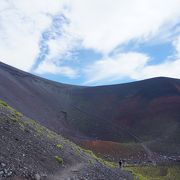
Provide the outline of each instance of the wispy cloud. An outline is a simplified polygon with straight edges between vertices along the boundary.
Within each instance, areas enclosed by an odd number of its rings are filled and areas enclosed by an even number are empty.
[[[51,21],[50,15],[54,15],[63,8],[61,3],[57,1],[51,2],[53,1],[47,0],[45,4],[43,0],[38,0],[38,4],[36,0],[8,0],[10,1],[5,0],[1,0],[0,3],[0,57],[2,61],[9,64],[29,72],[36,60],[37,55],[38,55],[40,50],[38,45],[42,32],[50,25]]]
[[[122,54],[118,54],[117,56],[100,60],[91,65],[90,65],[85,69],[84,73],[86,74],[88,81],[85,82],[85,84],[99,84],[99,82],[112,82],[116,80],[120,80],[124,78],[131,77],[137,72],[143,68],[147,63],[149,61],[149,57],[147,55],[135,52],[130,52],[128,53]]]
[[[156,77],[160,76],[169,77],[180,78],[180,74],[179,70],[180,64],[180,36],[171,43],[174,45],[175,52],[171,58],[169,59],[164,60],[163,63],[151,65],[147,63],[151,61],[151,58],[147,55],[142,53],[132,52],[128,52],[123,54],[121,53],[117,55],[110,58],[108,58],[102,59],[96,62],[91,65],[87,66],[85,71],[84,72],[86,76],[87,80],[84,84],[88,85],[89,84],[100,84],[110,82],[112,82],[123,79],[128,78],[135,80],[140,80],[148,78]]]
[[[44,74],[46,73],[60,75],[65,76],[71,78],[75,78],[77,75],[77,71],[74,69],[70,67],[66,66],[59,66],[51,62],[43,61],[40,65],[36,70],[36,73],[40,74]]]
[[[176,52],[176,56],[179,58],[180,58],[180,34],[173,42],[173,44],[175,48]]]
[[[179,70],[180,64],[180,36],[172,42],[175,47],[175,52],[171,59],[168,59],[163,62],[163,63],[156,65],[148,65],[144,66],[141,70],[134,75],[133,79],[144,79],[153,77],[162,76],[167,77],[180,78],[180,74]]]
[[[109,0],[89,0],[87,1],[77,0],[70,3],[71,9],[70,13],[68,14],[71,24],[70,28],[72,32],[77,34],[81,37],[84,47],[91,48],[106,54],[110,52],[116,47],[133,39],[139,39],[137,40],[147,41],[154,37],[158,32],[163,32],[161,28],[162,27],[167,29],[175,24],[179,21],[180,13],[180,5],[179,0],[167,0],[165,4],[163,0],[136,0],[134,1],[130,0],[124,1],[114,0],[113,3]]]
[[[35,64],[32,69],[33,70],[37,73],[44,74],[46,73],[59,74],[69,77],[73,77],[77,74],[76,70],[70,67],[64,66],[63,63],[66,59],[71,57],[73,53],[71,52],[76,46],[78,42],[78,40],[66,31],[66,29],[69,24],[69,22],[67,18],[61,13],[60,14],[54,15],[52,18],[52,22],[50,26],[43,32],[39,43],[40,51]]]
[[[58,41],[61,41],[61,36],[63,36],[63,34],[62,33],[64,24],[68,23],[67,22],[67,19],[61,14],[57,15],[55,15],[50,18],[52,18],[52,22],[50,26],[43,32],[42,33],[39,44],[39,47],[40,51],[35,64],[32,69],[36,69],[41,63],[42,62],[47,60],[48,58],[50,62],[51,61],[52,61],[56,58],[61,58],[56,56],[61,54],[62,52],[63,51],[58,51],[57,48],[54,47],[52,48],[53,41],[54,43],[58,43]],[[64,53],[66,53],[65,51]],[[54,56],[56,57],[53,57]]]

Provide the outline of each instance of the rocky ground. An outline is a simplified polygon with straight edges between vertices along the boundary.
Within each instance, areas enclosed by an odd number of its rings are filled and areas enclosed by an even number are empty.
[[[52,180],[59,180],[63,179],[72,180],[95,180],[100,179],[119,180],[132,179],[131,175],[117,167],[114,163],[110,163],[103,160],[97,157],[90,151],[85,150],[70,141],[40,125],[34,121],[24,116],[9,106],[4,102],[0,100],[0,169],[0,179],[21,180],[30,179],[39,180],[43,179]]]

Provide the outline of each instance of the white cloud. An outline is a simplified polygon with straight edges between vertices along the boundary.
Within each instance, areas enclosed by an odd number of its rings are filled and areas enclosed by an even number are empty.
[[[132,52],[124,54],[119,54],[117,57],[100,60],[89,66],[88,66],[84,72],[87,80],[86,80],[85,84],[101,84],[105,82],[112,82],[118,80],[122,80],[128,78],[136,80],[140,80],[155,77],[167,77],[180,78],[179,68],[180,66],[180,57],[179,59],[171,60],[167,60],[164,62],[160,64],[156,65],[147,65],[151,58],[147,56],[147,55],[135,52]]]
[[[180,58],[180,36],[179,36],[174,40],[173,44],[175,48],[176,52],[176,56]]]
[[[175,48],[176,52],[172,58],[167,60],[166,60],[160,64],[150,65],[147,63],[152,59],[146,55],[141,53],[135,52],[121,53],[117,56],[100,60],[91,65],[88,66],[84,72],[86,76],[87,80],[84,84],[102,84],[102,82],[112,82],[116,80],[121,80],[125,78],[130,78],[136,80],[140,80],[155,77],[167,77],[180,78],[180,70],[179,72],[180,64],[180,36],[174,40],[173,44]]]
[[[49,73],[53,74],[57,74],[69,77],[69,78],[73,78],[77,76],[77,72],[73,69],[69,67],[65,66],[58,66],[53,63],[45,61],[43,63],[42,61],[42,65],[41,63],[40,66],[36,69],[36,73],[40,74]]]
[[[156,65],[145,65],[138,73],[138,71],[131,76],[131,78],[141,80],[139,79],[144,79],[149,78],[161,76],[167,77],[180,78],[180,36],[175,39],[173,43],[175,47],[176,52],[172,58],[164,61],[163,63]]]
[[[84,72],[86,76],[87,80],[84,84],[100,84],[103,82],[112,82],[116,80],[120,80],[127,77],[136,80],[140,80],[155,77],[167,77],[180,78],[180,73],[179,69],[180,65],[180,36],[179,36],[172,42],[173,44],[175,49],[175,53],[173,58],[172,56],[171,59],[166,60],[160,64],[151,65],[147,64],[152,60],[148,56],[148,55],[140,53],[135,52],[131,52],[120,54],[114,57],[104,59],[100,60],[89,66],[88,66]]]
[[[66,57],[71,55],[72,51],[79,48],[90,48],[101,53],[103,57],[107,57],[92,64],[85,73],[89,82],[97,82],[103,79],[114,79],[128,77],[137,79],[159,74],[166,74],[168,66],[174,69],[178,62],[178,52],[176,61],[165,61],[164,64],[151,66],[146,65],[149,58],[147,55],[136,52],[130,52],[126,54],[122,52],[114,57],[109,57],[109,53],[114,50],[117,46],[121,46],[131,40],[149,41],[154,37],[162,39],[162,37],[167,37],[170,35],[175,36],[174,30],[169,31],[173,26],[179,22],[180,14],[180,0],[127,0],[125,1],[115,0],[58,0],[54,1],[48,0],[0,0],[0,57],[2,61],[9,64],[24,70],[29,71],[35,63],[37,58],[42,53],[39,45],[43,32],[50,29],[50,34],[57,30],[61,35],[55,38],[51,38],[45,43],[48,47],[48,52],[42,62],[39,62],[36,72],[43,73],[53,73],[62,74],[73,78],[76,74],[72,67],[62,66],[63,62]],[[52,19],[58,14],[63,14],[68,22],[63,22],[59,28],[55,29],[51,29],[52,23]],[[179,39],[173,42],[177,51],[180,52]],[[178,76],[172,72],[171,76]],[[115,67],[111,70],[109,66]]]
[[[166,0],[166,2],[163,0],[125,0],[127,1],[114,0],[112,3],[112,0],[85,0],[87,1],[79,0],[72,0],[70,4],[71,8],[68,17],[71,23],[69,27],[69,31],[78,35],[82,40],[84,46],[88,48],[92,48],[97,51],[99,51],[106,54],[113,50],[115,47],[135,38],[144,39],[149,39],[154,35],[159,32],[160,28],[165,25],[168,26],[173,24],[179,20],[180,14],[180,0]]]
[[[63,4],[58,1],[54,1],[46,0],[46,3],[44,3],[44,0],[38,0],[38,4],[36,0],[11,0],[7,1],[5,0],[1,0],[0,3],[0,57],[1,61],[27,71],[29,71],[34,63],[39,52],[39,41],[42,31],[50,25],[51,21],[50,14],[54,14],[58,12],[58,11],[62,9],[61,5]]]
[[[79,42],[78,39],[73,36],[73,37],[67,32],[63,34],[64,29],[67,27],[67,24],[63,24],[62,26],[55,30],[58,32],[61,32],[61,35],[60,35],[55,38],[50,38],[46,43],[49,49],[49,51],[44,61],[47,62],[51,61],[51,63],[58,64],[58,62],[64,61],[64,59],[71,55],[71,51],[75,49],[78,44],[79,46]],[[55,33],[51,29],[49,33]]]
[[[164,29],[168,29],[168,27],[171,27],[178,22],[180,15],[180,0],[167,0],[165,4],[163,0],[132,0],[123,1],[115,0],[113,2],[113,4],[111,0],[85,0],[87,1],[79,0],[69,0],[67,4],[68,10],[64,14],[69,21],[69,23],[64,25],[62,28],[63,29],[61,37],[59,39],[53,40],[48,42],[50,52],[45,61],[53,61],[57,64],[58,61],[63,61],[65,55],[75,48],[79,47],[90,48],[101,53],[105,56],[118,46],[131,40],[134,39],[148,40],[154,36],[160,33],[163,26],[163,34],[161,34],[162,37],[164,33],[168,33]]]
[[[86,69],[84,73],[85,73],[88,80],[87,80],[86,84],[90,84],[99,82],[104,81],[110,81],[119,80],[131,76],[136,72],[142,69],[145,65],[148,62],[149,58],[147,55],[139,53],[133,52],[128,52],[130,53],[120,54],[118,56],[111,58],[106,58],[96,62],[88,67]]]
[[[139,71],[135,72],[132,76],[133,79],[139,80],[148,78],[157,77],[167,77],[180,78],[179,68],[180,66],[180,59],[176,59],[178,60],[170,61],[166,61],[166,62],[159,65],[146,66]]]

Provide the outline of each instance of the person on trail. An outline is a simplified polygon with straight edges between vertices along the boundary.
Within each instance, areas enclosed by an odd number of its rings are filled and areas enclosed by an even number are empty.
[[[121,159],[119,162],[119,167],[122,168],[123,167],[123,163]]]

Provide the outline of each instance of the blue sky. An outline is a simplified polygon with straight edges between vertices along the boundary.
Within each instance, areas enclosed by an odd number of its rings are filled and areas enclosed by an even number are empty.
[[[121,83],[139,80],[153,77],[162,76],[180,78],[180,0],[166,0],[165,4],[163,0],[128,0],[124,1],[114,0],[113,2],[110,0],[58,0],[54,1],[48,0],[38,0],[38,5],[36,0],[0,0],[0,60],[3,62],[28,72],[53,80],[65,83],[84,85],[97,85]]]

